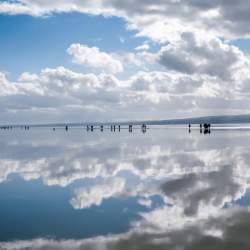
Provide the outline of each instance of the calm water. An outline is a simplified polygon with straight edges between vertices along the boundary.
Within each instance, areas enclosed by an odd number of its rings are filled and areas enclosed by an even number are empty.
[[[47,128],[41,129],[0,131],[0,249],[144,249],[197,250],[210,249],[250,249],[250,133],[249,129],[223,129],[213,130],[211,134],[202,134],[196,129],[189,133],[186,128],[150,129],[144,134],[139,130],[134,130],[132,134],[125,130],[118,132],[103,131],[87,132],[81,129],[59,130],[53,131]]]

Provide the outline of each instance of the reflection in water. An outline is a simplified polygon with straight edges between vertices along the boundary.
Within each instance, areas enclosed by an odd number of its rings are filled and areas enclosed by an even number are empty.
[[[215,131],[209,136],[201,136],[198,129],[188,133],[183,129],[150,129],[143,135],[140,130],[131,132],[121,130],[119,134],[99,130],[94,133],[86,133],[76,129],[70,129],[67,134],[62,130],[57,130],[52,133],[45,129],[32,129],[27,135],[17,131],[1,134],[0,171],[0,221],[0,246],[5,249],[171,249],[241,249],[249,249],[250,243],[248,235],[250,228],[249,196],[250,174],[249,166],[250,160],[250,131]]]

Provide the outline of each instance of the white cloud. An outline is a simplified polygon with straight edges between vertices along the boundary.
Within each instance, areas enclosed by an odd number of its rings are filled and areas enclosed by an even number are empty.
[[[190,116],[191,111],[197,115],[212,114],[218,114],[222,112],[241,113],[247,110],[250,102],[249,97],[249,92],[247,92],[248,74],[242,74],[249,69],[239,67],[232,72],[228,80],[208,74],[187,73],[172,71],[141,71],[124,80],[119,79],[113,75],[109,74],[95,74],[91,73],[87,74],[78,73],[62,67],[52,69],[48,68],[43,70],[38,74],[33,74],[26,72],[20,76],[18,82],[11,82],[7,79],[5,74],[1,74],[1,91],[0,102],[2,109],[2,120],[9,122],[36,122],[55,122],[68,120],[81,121],[96,120],[97,114],[99,121],[142,119],[163,119],[166,117],[177,117]],[[248,61],[245,57],[236,60],[236,65],[247,65]],[[83,115],[79,120],[79,113],[83,113]],[[227,70],[225,67],[222,72]]]
[[[19,76],[18,81],[23,82],[34,82],[39,80],[38,76],[36,74],[32,74],[28,72],[24,72]]]
[[[108,198],[117,196],[117,195],[121,194],[122,191],[124,191],[125,181],[124,179],[116,177],[117,178],[108,179],[102,184],[96,185],[92,187],[86,188],[80,188],[75,190],[74,192],[74,196],[71,200],[70,202],[72,206],[76,209],[82,209],[92,207],[90,206],[95,205],[100,206],[104,199],[108,199]]]
[[[194,224],[189,226],[184,226],[180,229],[171,232],[167,231],[149,231],[145,228],[140,228],[140,230],[133,230],[127,233],[116,235],[110,235],[103,237],[95,237],[88,239],[81,239],[75,240],[71,239],[65,240],[58,240],[42,238],[38,239],[9,242],[4,242],[0,244],[3,249],[10,250],[16,250],[29,249],[40,250],[42,249],[47,250],[52,249],[57,250],[61,249],[78,250],[84,249],[103,250],[111,249],[112,250],[139,249],[167,249],[172,250],[189,248],[195,250],[206,249],[209,244],[209,249],[228,249],[228,246],[233,246],[243,250],[247,250],[250,247],[248,231],[250,226],[249,221],[250,214],[248,208],[237,208],[230,211],[224,211],[224,214],[220,214],[215,217],[212,217],[204,221],[198,221]]]
[[[149,50],[150,47],[149,44],[145,43],[135,48],[135,50],[139,51],[144,50]]]
[[[237,114],[246,112],[250,102],[249,76],[250,60],[242,51],[224,41],[230,39],[248,37],[250,33],[247,12],[249,5],[247,1],[240,1],[236,4],[230,1],[202,1],[198,0],[182,1],[150,1],[140,0],[136,5],[116,0],[108,1],[80,1],[76,0],[68,1],[37,1],[24,0],[22,1],[5,1],[0,4],[0,12],[12,14],[25,13],[36,16],[44,16],[60,12],[69,12],[73,11],[90,14],[122,17],[127,22],[127,26],[136,30],[138,36],[148,36],[149,41],[135,48],[135,53],[121,51],[110,53],[105,52],[96,47],[90,47],[84,44],[73,44],[66,50],[72,57],[73,62],[85,66],[93,74],[80,74],[62,67],[41,70],[40,74],[34,74],[25,72],[21,75],[16,83],[9,82],[6,78],[1,80],[1,95],[5,97],[0,99],[0,103],[4,103],[3,120],[14,120],[12,113],[18,110],[26,110],[25,114],[19,115],[29,120],[28,111],[35,109],[44,114],[48,110],[47,116],[48,122],[51,117],[58,120],[75,119],[79,111],[86,110],[84,120],[93,119],[98,116],[99,120],[122,119],[161,119],[165,117],[173,117],[233,113]],[[148,52],[150,39],[161,45],[160,51],[154,53]],[[122,72],[122,80],[113,75]],[[99,115],[91,114],[89,107],[96,111]],[[52,113],[56,108],[58,112],[56,116]],[[104,116],[104,112],[109,115]]]
[[[152,205],[152,201],[148,198],[149,199],[143,198],[142,198],[138,200],[138,204],[143,205],[141,206],[149,207],[149,209]]]
[[[7,96],[13,94],[15,94],[17,92],[17,88],[16,90],[15,86],[11,85],[9,81],[7,80],[6,76],[7,75],[1,72],[0,73],[0,96]]]
[[[148,36],[159,41],[163,41],[175,39],[183,32],[198,31],[226,38],[245,37],[249,37],[250,33],[249,24],[249,2],[244,0],[236,1],[238,2],[223,0],[225,1],[208,1],[194,0],[186,1],[182,0],[178,1],[165,1],[157,0],[153,2],[151,1],[139,0],[135,6],[131,1],[124,2],[113,0],[108,2],[103,0],[97,1],[84,1],[74,0],[70,1],[62,0],[51,3],[51,1],[27,0],[20,0],[16,1],[3,1],[0,5],[0,12],[7,14],[27,14],[37,16],[47,15],[58,12],[71,12],[73,11],[97,15],[116,16],[125,18],[130,26],[139,30],[139,34]]]
[[[223,43],[220,39],[216,38],[210,39],[205,38],[201,36],[198,36],[192,33],[183,33],[179,41],[169,45],[162,47],[159,55],[159,59],[160,63],[170,70],[173,70],[189,74],[196,74],[201,75],[205,74],[216,77],[223,80],[231,82],[236,74],[244,68],[249,68],[250,61],[239,49],[234,46]]]
[[[113,57],[109,54],[104,52],[102,52],[96,47],[88,47],[87,45],[79,44],[72,44],[67,50],[68,54],[72,56],[73,58],[73,62],[77,64],[83,65],[88,67],[96,69],[100,69],[107,72],[115,74],[123,71],[123,66],[121,62]]]

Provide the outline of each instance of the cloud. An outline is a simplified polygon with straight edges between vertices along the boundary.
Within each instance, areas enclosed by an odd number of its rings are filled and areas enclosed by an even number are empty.
[[[0,96],[7,96],[13,94],[15,94],[17,91],[17,89],[9,83],[9,82],[6,77],[6,74],[5,74],[1,72],[0,73]]]
[[[250,245],[248,232],[250,228],[249,222],[250,216],[249,209],[234,209],[231,211],[227,212],[219,217],[211,218],[201,224],[197,224],[190,226],[171,232],[159,232],[155,233],[142,231],[132,231],[132,232],[115,236],[98,237],[82,240],[61,240],[37,239],[26,241],[7,242],[1,243],[2,248],[8,250],[21,250],[28,249],[41,250],[54,249],[52,250],[67,249],[75,250],[86,249],[100,250],[103,249],[111,249],[121,250],[130,248],[131,249],[167,249],[171,250],[180,249],[188,250],[209,249],[213,250],[222,249],[232,249],[239,248],[243,250],[248,250]]]
[[[0,86],[2,90],[1,92],[0,103],[4,104],[2,107],[6,113],[6,120],[13,121],[13,118],[9,117],[12,112],[21,111],[28,111],[31,113],[27,113],[28,117],[23,114],[23,118],[20,117],[16,117],[17,121],[21,122],[25,120],[34,122],[37,119],[31,110],[42,111],[44,108],[48,110],[44,114],[48,118],[47,122],[51,121],[50,113],[56,113],[57,118],[53,121],[58,121],[68,119],[75,119],[74,117],[66,118],[65,115],[68,116],[68,109],[72,110],[72,114],[79,115],[80,110],[89,110],[90,107],[102,114],[106,108],[111,107],[114,103],[118,106],[121,101],[122,89],[119,85],[121,82],[112,75],[102,74],[98,75],[92,74],[83,74],[74,72],[63,67],[59,67],[54,69],[44,69],[38,75],[32,74],[27,72],[21,75],[18,82],[10,82],[4,77]],[[94,115],[94,112],[86,112],[84,116],[84,120],[95,119],[93,118],[88,118],[88,113]],[[60,118],[61,114],[64,118]]]
[[[142,206],[149,207],[149,209],[152,205],[152,201],[150,199],[142,198],[138,200],[138,204],[140,204]]]
[[[83,65],[91,68],[98,69],[112,73],[118,73],[123,71],[123,67],[122,63],[118,60],[114,58],[109,54],[104,52],[102,52],[96,47],[88,47],[87,45],[79,44],[73,44],[67,49],[67,53],[73,57],[73,62],[77,64]]]
[[[64,67],[58,67],[54,69],[42,69],[40,73],[24,72],[16,82],[10,82],[5,76],[1,78],[1,96],[0,101],[2,112],[3,121],[26,120],[38,120],[46,122],[72,120],[79,120],[79,113],[83,113],[83,120],[111,120],[154,119],[175,118],[194,115],[211,115],[247,113],[250,102],[249,76],[250,60],[245,54],[226,40],[247,37],[250,33],[247,23],[248,19],[246,12],[248,5],[246,1],[240,1],[237,7],[233,1],[202,1],[198,0],[180,1],[151,1],[139,0],[136,6],[129,1],[125,3],[117,0],[108,1],[56,1],[52,3],[48,1],[27,1],[4,1],[0,3],[0,12],[10,14],[17,14],[24,13],[36,16],[47,16],[55,13],[75,11],[88,14],[121,17],[126,21],[128,29],[136,29],[136,36],[146,36],[148,41],[135,48],[133,52],[121,51],[109,53],[103,51],[96,47],[91,47],[85,44],[73,43],[67,50],[73,62],[83,66],[91,73],[85,74],[77,73]],[[158,52],[152,52],[148,44],[153,42],[161,47]],[[239,20],[235,19],[237,13],[241,14]],[[21,110],[22,114],[17,112]]]
[[[1,82],[0,86],[1,90],[0,101],[2,112],[2,120],[10,122],[36,121],[43,122],[55,122],[68,120],[83,121],[96,120],[97,114],[100,121],[132,119],[163,119],[163,117],[169,117],[172,112],[175,116],[189,116],[188,114],[195,111],[197,113],[211,110],[214,114],[218,111],[222,110],[230,112],[240,112],[248,107],[249,100],[246,90],[244,93],[248,75],[237,72],[231,76],[234,80],[227,82],[208,75],[186,74],[173,72],[155,71],[140,71],[124,80],[119,79],[111,74],[96,74],[92,73],[84,74],[72,71],[61,66],[56,68],[45,68],[38,74],[33,74],[25,71],[16,82],[12,82],[7,79],[5,74],[1,73]],[[242,79],[246,79],[242,84],[236,79]],[[84,114],[79,120],[79,112]],[[228,105],[224,104],[228,101]]]
[[[141,45],[136,47],[135,50],[139,51],[144,50],[149,50],[150,47],[149,44],[145,43]]]
[[[234,199],[237,200],[242,197],[242,192],[245,192],[244,188],[242,191],[242,183],[238,183],[235,181],[232,166],[224,166],[218,171],[211,172],[207,173],[185,175],[178,179],[170,181],[162,185],[162,190],[166,195],[171,203],[176,204],[179,202],[182,202],[180,206],[184,208],[184,214],[188,216],[192,216],[200,212],[204,207],[208,207],[212,205],[214,207],[222,207],[228,202],[232,202]]]
[[[226,81],[232,81],[235,75],[240,72],[242,68],[249,68],[250,62],[248,58],[237,48],[231,45],[225,44],[219,39],[215,38],[209,40],[203,37],[196,35],[192,33],[183,33],[180,41],[174,43],[161,48],[159,56],[159,62],[168,69],[177,71],[182,73],[203,75],[204,74],[216,77],[219,79]]]
[[[118,178],[106,179],[105,183],[88,188],[80,188],[75,190],[74,192],[74,196],[71,200],[70,202],[72,206],[76,209],[82,209],[92,207],[90,206],[95,205],[100,206],[104,199],[105,199],[119,195],[124,189],[125,184],[125,180],[117,177]]]
[[[67,1],[63,0],[52,3],[49,1],[17,0],[19,1],[3,1],[0,5],[0,12],[7,14],[27,14],[35,16],[42,16],[60,12],[78,12],[97,15],[112,16],[116,16],[124,18],[128,23],[130,28],[134,28],[139,30],[139,35],[145,35],[155,40],[162,41],[171,40],[177,38],[183,32],[189,32],[196,31],[217,36],[223,37],[227,39],[232,39],[240,37],[249,37],[250,33],[249,24],[249,6],[248,1],[242,0],[236,2],[224,0],[222,1],[215,0],[211,1],[192,0],[186,1],[163,1],[159,0],[152,2],[153,1],[139,0],[136,6],[129,1],[125,3],[118,0],[106,1],[81,1],[77,0]]]

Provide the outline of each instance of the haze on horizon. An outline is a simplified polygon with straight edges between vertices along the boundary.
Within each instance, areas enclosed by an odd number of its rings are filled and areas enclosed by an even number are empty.
[[[83,121],[146,120],[180,118],[213,115],[232,115],[249,113],[250,101],[250,25],[250,0],[233,1],[229,0],[157,0],[153,1],[143,0],[134,1],[106,0],[62,0],[54,1],[26,0],[8,1],[2,0],[0,4],[0,109],[1,123],[31,122],[35,123],[48,122]]]

